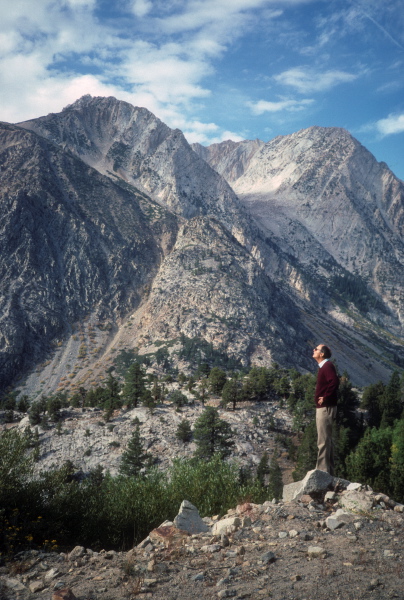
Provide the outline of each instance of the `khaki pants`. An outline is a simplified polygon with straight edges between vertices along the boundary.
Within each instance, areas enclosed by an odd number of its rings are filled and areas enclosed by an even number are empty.
[[[332,426],[337,414],[337,406],[332,407],[324,407],[316,409],[317,440],[318,452],[316,468],[334,475],[334,445],[332,437]]]

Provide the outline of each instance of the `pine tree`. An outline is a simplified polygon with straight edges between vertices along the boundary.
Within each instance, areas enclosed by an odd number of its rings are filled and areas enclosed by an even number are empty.
[[[155,406],[164,399],[162,386],[159,385],[157,376],[154,376],[153,380],[153,384],[151,392],[154,402]]]
[[[356,410],[359,404],[358,396],[352,387],[348,374],[345,371],[340,380],[340,384],[338,392],[337,416],[336,420],[337,428],[344,430],[340,436],[344,443],[339,445],[339,460],[342,467],[349,452],[355,447],[363,433],[363,422],[358,418]]]
[[[174,390],[171,394],[169,398],[172,403],[174,404],[177,409],[182,407],[186,405],[188,402],[188,397],[179,390]]]
[[[57,396],[52,396],[47,399],[47,409],[49,417],[54,423],[58,422],[61,418],[62,400]]]
[[[348,478],[352,481],[359,481],[370,485],[377,491],[383,492],[388,494],[390,485],[390,461],[392,441],[392,428],[378,429],[374,428],[367,430],[354,451],[346,458],[347,472]]]
[[[232,431],[229,423],[220,419],[219,414],[216,408],[208,406],[196,421],[194,428],[194,439],[197,445],[194,457],[198,459],[208,460],[212,458],[215,453],[218,453],[222,459],[230,455],[234,443],[232,439]]]
[[[29,398],[27,395],[23,395],[20,399],[17,406],[19,412],[21,412],[26,413],[29,409]]]
[[[268,398],[271,390],[272,378],[269,370],[264,367],[252,367],[244,384],[244,388],[243,389],[246,399],[262,401]]]
[[[41,414],[42,412],[40,403],[37,401],[32,403],[28,413],[29,417],[29,421],[31,425],[38,425],[41,421]]]
[[[114,412],[114,408],[112,404],[111,400],[106,400],[104,404],[104,412],[103,417],[106,423],[110,420]]]
[[[226,373],[217,367],[213,367],[209,375],[209,382],[210,390],[215,394],[220,395],[225,384],[227,379]]]
[[[401,401],[401,394],[400,377],[398,372],[394,371],[391,376],[389,381],[385,389],[382,399],[382,405],[383,413],[381,423],[381,428],[389,427],[394,425],[395,420],[399,419],[401,415],[403,407]]]
[[[200,399],[203,406],[204,406],[206,398],[206,394],[208,386],[208,384],[207,377],[203,376],[202,375],[199,385],[199,399]]]
[[[192,438],[192,432],[190,424],[188,420],[184,419],[179,424],[176,433],[176,437],[185,444],[185,443],[189,442]]]
[[[283,492],[283,487],[282,472],[279,465],[278,460],[278,453],[275,449],[269,467],[268,490],[268,497],[278,500],[282,498]]]
[[[144,451],[140,435],[140,428],[139,423],[136,423],[134,431],[131,438],[128,443],[127,450],[122,455],[119,470],[120,474],[130,476],[137,477],[145,465],[148,458],[148,455]]]
[[[379,427],[381,422],[383,410],[382,407],[382,400],[385,389],[384,383],[380,381],[374,384],[369,384],[364,390],[360,407],[368,411],[367,423],[370,428],[375,427]]]
[[[122,403],[120,395],[121,387],[117,379],[113,376],[111,370],[108,374],[108,378],[106,382],[106,387],[103,394],[105,399],[104,404],[107,408],[111,407],[114,409],[122,407]]]
[[[149,409],[150,414],[153,414],[155,409],[157,405],[155,401],[151,391],[149,389],[145,389],[141,397],[141,401],[143,405],[144,406]]]
[[[399,502],[404,502],[404,418],[402,417],[396,424],[393,431],[392,447],[391,452],[391,465],[390,486],[394,499]]]
[[[233,411],[234,411],[236,407],[236,403],[241,400],[241,385],[235,376],[233,379],[227,380],[223,387],[221,397],[222,395],[222,405],[225,409],[228,403],[232,403]]]
[[[193,392],[193,390],[195,386],[196,382],[195,378],[192,376],[190,376],[188,381],[187,388],[189,392]]]
[[[39,460],[40,454],[40,439],[38,427],[36,427],[34,433],[32,445],[33,449],[32,455],[35,462]]]
[[[123,390],[123,395],[126,401],[128,408],[137,407],[145,390],[145,373],[141,366],[135,361],[129,368],[126,374]]]

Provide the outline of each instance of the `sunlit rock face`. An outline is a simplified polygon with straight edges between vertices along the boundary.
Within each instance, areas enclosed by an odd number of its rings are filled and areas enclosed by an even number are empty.
[[[202,150],[195,146],[195,150],[226,178],[263,231],[274,236],[283,250],[291,254],[303,265],[321,268],[321,262],[328,269],[329,258],[351,273],[360,276],[380,297],[395,318],[388,317],[390,325],[395,324],[396,333],[402,333],[404,292],[404,185],[384,163],[378,163],[368,151],[344,129],[312,127],[291,135],[278,137],[265,144],[246,142],[216,144]]]

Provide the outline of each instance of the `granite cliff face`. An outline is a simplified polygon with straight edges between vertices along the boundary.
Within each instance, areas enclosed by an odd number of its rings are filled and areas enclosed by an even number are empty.
[[[318,263],[323,263],[326,273],[335,270],[336,264],[361,279],[386,304],[388,315],[384,322],[402,336],[404,320],[404,185],[388,168],[384,163],[380,163],[344,129],[313,127],[288,136],[279,137],[265,144],[247,142],[233,143],[230,148],[228,142],[203,149],[193,146],[195,150],[228,180],[263,232],[277,242],[284,252],[291,254],[313,277],[321,268]],[[244,160],[248,148],[248,160]]]
[[[399,347],[402,342],[402,248],[403,206],[402,183],[343,130],[314,128],[264,144],[258,140],[191,148],[180,131],[170,129],[148,111],[111,98],[85,97],[58,113],[16,125],[2,124],[0,140],[0,200],[4,217],[1,226],[1,362],[3,387],[25,373],[19,388],[29,393],[47,393],[99,382],[117,351],[132,348],[142,353],[175,348],[182,336],[200,338],[241,361],[311,368],[311,346],[320,338],[330,340],[341,369],[346,368],[359,385],[387,376],[390,369],[404,360]],[[338,288],[349,274],[370,306],[345,299]]]

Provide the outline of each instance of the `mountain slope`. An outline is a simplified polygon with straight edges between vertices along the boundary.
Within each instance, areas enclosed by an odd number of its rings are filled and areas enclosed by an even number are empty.
[[[231,153],[227,142],[223,143],[223,160],[218,160],[221,145],[215,145],[199,153],[227,179],[265,234],[271,235],[283,250],[293,256],[312,276],[319,268],[319,262],[331,276],[334,262],[369,287],[386,306],[389,315],[379,315],[386,326],[399,335],[403,334],[404,278],[404,185],[388,168],[384,163],[380,163],[344,129],[313,127],[288,136],[278,137],[264,145],[257,146],[253,155],[237,169],[237,158],[243,143],[234,144]]]
[[[121,349],[155,356],[158,349],[170,352],[174,361],[184,337],[209,341],[214,348],[243,362],[272,363],[312,370],[311,349],[320,337],[332,345],[341,370],[346,368],[356,383],[363,384],[385,377],[403,359],[400,314],[393,302],[400,296],[375,276],[381,268],[389,277],[400,260],[400,234],[402,222],[400,187],[391,172],[381,201],[376,193],[379,178],[373,177],[373,191],[357,192],[360,168],[367,170],[354,143],[341,130],[324,131],[317,127],[264,144],[260,141],[228,142],[210,148],[190,147],[181,132],[171,130],[148,111],[111,98],[84,97],[60,113],[1,129],[0,158],[4,166],[0,183],[2,208],[5,218],[1,234],[2,251],[1,294],[2,323],[1,356],[4,386],[34,366],[20,388],[31,394],[78,390],[78,386],[99,383]],[[344,283],[349,275],[362,295],[362,306],[345,294]],[[386,227],[379,232],[372,202],[377,202]],[[241,202],[224,178],[204,161],[223,171],[242,198]],[[373,236],[377,242],[377,257],[368,258]],[[354,270],[348,258],[354,253],[362,270]],[[335,240],[328,234],[330,209]],[[340,239],[349,225],[352,229],[345,236],[345,249]],[[336,198],[341,200],[345,212],[340,214]],[[331,194],[333,180],[339,193]],[[380,259],[379,248],[389,249]],[[402,294],[400,274],[397,289]],[[348,224],[343,218],[351,210]]]
[[[156,271],[166,248],[171,246],[177,230],[176,219],[142,195],[123,189],[74,157],[32,133],[15,126],[2,124],[0,128],[0,153],[1,169],[0,202],[2,218],[0,226],[1,280],[0,312],[1,316],[0,361],[1,381],[3,385],[44,355],[52,341],[69,333],[74,322],[93,309],[101,320],[112,314],[122,315],[139,303],[143,287]]]

